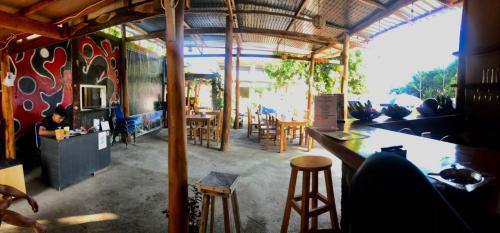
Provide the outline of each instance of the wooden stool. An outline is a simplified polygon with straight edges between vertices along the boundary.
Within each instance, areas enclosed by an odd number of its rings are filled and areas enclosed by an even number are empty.
[[[309,218],[312,218],[311,227],[311,231],[314,232],[318,231],[318,222],[317,217],[326,212],[330,212],[330,218],[332,226],[332,230],[339,230],[332,182],[331,171],[332,162],[329,158],[318,156],[301,156],[291,160],[291,165],[292,169],[283,221],[281,229],[281,233],[286,233],[288,229],[288,225],[291,211],[292,208],[300,214],[301,218],[301,233],[309,232]],[[325,181],[326,185],[327,197],[318,192],[318,171],[324,171]],[[296,182],[298,171],[302,171],[303,173],[302,195],[294,196]],[[318,199],[326,205],[318,207]],[[310,191],[310,186],[311,176],[312,174],[312,191]],[[309,200],[312,199],[311,206],[312,209],[309,208]],[[300,200],[301,205],[297,204]]]
[[[232,204],[233,215],[235,223],[236,232],[240,233],[240,219],[236,192],[235,187],[240,176],[231,174],[215,172],[210,172],[209,174],[197,183],[194,185],[203,193],[202,210],[202,215],[201,215],[199,232],[204,233],[206,232],[208,217],[208,208],[210,205],[210,232],[213,233],[214,231],[215,199],[217,195],[222,198],[224,222],[225,233],[231,233],[231,224],[229,216],[228,204],[228,200],[230,197]]]

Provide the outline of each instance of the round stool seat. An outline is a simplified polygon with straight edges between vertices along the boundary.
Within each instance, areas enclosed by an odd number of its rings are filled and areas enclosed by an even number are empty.
[[[321,156],[301,156],[293,159],[290,161],[291,166],[299,170],[304,170],[308,171],[317,170],[322,170],[327,169],[331,167],[332,163],[331,159]]]

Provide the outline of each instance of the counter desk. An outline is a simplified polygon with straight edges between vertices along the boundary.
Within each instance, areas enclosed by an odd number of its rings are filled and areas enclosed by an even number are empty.
[[[72,136],[63,140],[59,141],[51,137],[41,137],[41,144],[40,148],[41,152],[42,178],[52,186],[60,190],[72,184],[76,183],[89,177],[97,171],[109,166],[111,159],[111,153],[109,140],[109,136],[105,136],[106,132],[92,133],[76,136]]]
[[[327,136],[325,132],[311,127],[306,128],[305,133],[342,161],[342,219],[341,224],[346,230],[349,223],[348,193],[350,182],[356,171],[367,158],[377,152],[383,147],[402,145],[407,151],[407,159],[416,165],[423,173],[438,172],[442,169],[443,161],[450,161],[463,164],[473,169],[497,177],[492,182],[469,193],[446,186],[440,185],[440,183],[434,182],[437,188],[476,232],[500,232],[500,152],[495,150],[465,146],[418,136],[405,134],[385,129],[392,125],[406,126],[411,125],[426,125],[431,128],[438,128],[459,120],[452,116],[447,117],[421,118],[395,121],[389,120],[382,120],[371,122],[362,122],[350,120],[339,126],[340,130],[366,135],[369,137],[344,141],[340,141]]]

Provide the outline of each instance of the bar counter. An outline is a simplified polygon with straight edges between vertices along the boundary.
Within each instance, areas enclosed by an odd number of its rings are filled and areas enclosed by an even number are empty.
[[[349,223],[348,210],[348,197],[347,192],[351,179],[355,172],[367,158],[375,153],[380,152],[382,147],[401,145],[407,150],[407,159],[416,165],[420,170],[426,174],[430,172],[439,172],[444,165],[455,162],[462,164],[473,169],[497,177],[493,181],[469,193],[446,186],[431,179],[437,188],[475,231],[480,232],[500,232],[500,152],[495,150],[465,146],[418,136],[396,132],[383,128],[394,128],[410,125],[435,129],[444,129],[450,127],[457,126],[461,120],[459,116],[444,116],[427,118],[415,117],[405,120],[392,120],[384,118],[370,122],[364,122],[349,120],[339,126],[340,130],[368,135],[367,138],[344,141],[337,140],[323,134],[320,130],[310,127],[306,128],[306,133],[330,152],[342,161],[342,218],[341,225],[345,230]]]

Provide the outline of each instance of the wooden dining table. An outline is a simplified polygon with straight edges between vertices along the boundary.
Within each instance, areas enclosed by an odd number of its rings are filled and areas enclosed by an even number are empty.
[[[300,128],[299,145],[302,145],[303,141],[303,132],[307,124],[307,120],[298,120],[300,121],[284,119],[282,120],[278,119],[277,122],[277,127],[280,131],[280,138],[279,153],[280,153],[286,150],[287,142],[286,137],[286,133],[285,129],[288,128]]]
[[[206,135],[207,147],[210,148],[210,142],[211,126],[215,124],[215,115],[208,114],[204,115],[197,114],[195,115],[186,115],[186,119],[187,123],[190,127],[191,130],[193,125],[192,123],[198,124],[205,125],[207,126]],[[200,138],[200,143],[202,146],[203,142]]]

